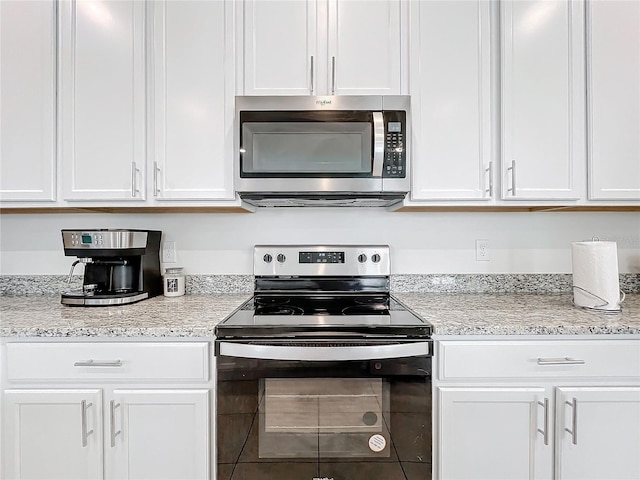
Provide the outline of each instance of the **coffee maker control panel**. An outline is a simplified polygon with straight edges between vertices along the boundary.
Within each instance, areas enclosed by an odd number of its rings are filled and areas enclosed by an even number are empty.
[[[62,230],[64,248],[81,249],[121,249],[144,248],[147,246],[147,231],[118,230],[94,230],[86,231]]]

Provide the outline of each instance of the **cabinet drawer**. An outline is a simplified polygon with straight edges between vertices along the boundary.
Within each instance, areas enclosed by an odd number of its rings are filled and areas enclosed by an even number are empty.
[[[144,342],[118,343],[7,343],[7,371],[9,380],[28,381],[69,380],[77,381],[88,380],[129,380],[158,381],[162,380],[181,381],[207,381],[209,377],[209,350],[207,342],[194,342],[148,343]]]
[[[609,340],[507,341],[440,341],[437,353],[439,357],[439,379],[502,378],[506,379],[521,378],[575,377],[640,378],[640,340]]]

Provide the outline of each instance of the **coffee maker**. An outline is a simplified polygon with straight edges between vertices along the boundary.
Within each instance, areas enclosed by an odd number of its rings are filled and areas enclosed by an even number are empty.
[[[162,232],[149,230],[103,229],[93,230],[62,230],[63,247],[65,256],[75,256],[79,258],[72,264],[68,279],[70,283],[76,264],[80,263],[84,264],[82,291],[62,293],[61,304],[73,306],[101,306],[129,304],[161,294],[163,289],[160,265],[160,248]]]

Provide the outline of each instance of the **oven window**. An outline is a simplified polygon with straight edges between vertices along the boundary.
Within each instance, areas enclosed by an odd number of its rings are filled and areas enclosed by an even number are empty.
[[[369,175],[372,169],[372,125],[366,122],[244,122],[242,128],[242,176],[278,176],[284,174],[299,176],[350,175]]]
[[[262,380],[260,399],[259,458],[308,458],[329,457],[336,458],[389,457],[388,439],[389,417],[389,384],[380,378],[361,378],[271,379]]]

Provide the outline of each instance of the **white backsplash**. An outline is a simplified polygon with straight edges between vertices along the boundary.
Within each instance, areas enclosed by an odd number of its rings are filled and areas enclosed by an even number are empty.
[[[158,229],[164,231],[164,239],[176,242],[177,262],[189,274],[252,274],[252,247],[256,244],[388,244],[391,248],[393,274],[470,273],[571,273],[570,242],[595,238],[617,242],[620,273],[640,273],[640,214],[634,212],[437,213],[392,213],[381,209],[361,208],[295,208],[291,209],[261,209],[255,214],[245,214],[8,214],[0,215],[0,275],[60,275],[68,272],[72,259],[63,255],[60,229],[116,228]],[[475,261],[475,239],[488,239],[490,261]]]

